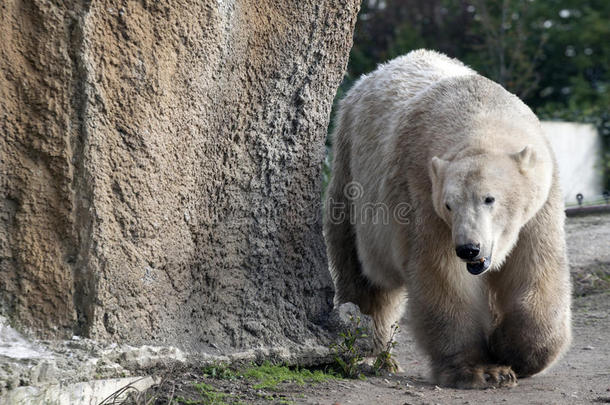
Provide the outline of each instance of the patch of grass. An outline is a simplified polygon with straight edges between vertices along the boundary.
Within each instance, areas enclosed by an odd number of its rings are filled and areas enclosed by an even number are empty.
[[[338,376],[332,372],[280,365],[266,362],[260,365],[252,364],[244,369],[235,369],[224,363],[215,363],[204,368],[203,376],[208,379],[190,386],[196,389],[195,399],[188,400],[183,397],[177,398],[174,403],[178,404],[227,405],[227,403],[234,405],[243,404],[241,395],[236,396],[220,392],[211,385],[211,379],[220,380],[243,380],[238,383],[246,392],[246,396],[250,395],[279,404],[293,404],[295,400],[282,394],[280,384],[285,383],[292,383],[302,386],[306,384],[314,384],[338,378]],[[220,385],[235,384],[219,382]],[[190,394],[190,398],[195,397]]]
[[[291,368],[280,365],[273,365],[268,362],[266,362],[261,365],[251,367],[245,370],[241,375],[246,378],[258,380],[260,382],[252,387],[255,389],[267,389],[272,390],[277,389],[278,384],[285,382],[292,382],[302,386],[308,383],[318,383],[337,378],[335,374],[331,372],[326,372],[319,370],[312,371],[308,369],[300,368]]]
[[[204,404],[217,405],[226,405],[226,401],[225,403],[224,400],[227,396],[227,394],[217,392],[215,388],[203,382],[195,383],[194,386],[200,394],[205,401]]]

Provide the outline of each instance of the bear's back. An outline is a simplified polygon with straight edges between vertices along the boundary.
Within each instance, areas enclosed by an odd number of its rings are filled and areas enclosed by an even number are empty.
[[[346,98],[356,98],[362,103],[387,103],[393,105],[397,103],[407,101],[444,79],[465,76],[476,75],[477,73],[459,61],[434,51],[419,49],[381,65],[373,72],[362,77],[349,92]]]

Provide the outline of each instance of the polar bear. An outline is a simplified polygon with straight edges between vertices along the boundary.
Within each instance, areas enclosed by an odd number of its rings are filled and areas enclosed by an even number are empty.
[[[521,101],[496,83],[481,76],[458,61],[433,51],[419,50],[393,60],[360,79],[341,102],[334,132],[334,163],[326,196],[324,227],[331,274],[335,285],[335,305],[352,301],[375,320],[375,342],[379,351],[388,343],[392,324],[400,318],[407,300],[408,320],[418,344],[430,358],[433,379],[437,384],[462,388],[479,388],[515,385],[518,377],[527,377],[546,369],[564,353],[571,339],[571,292],[563,227],[564,213],[555,160],[536,115]]]

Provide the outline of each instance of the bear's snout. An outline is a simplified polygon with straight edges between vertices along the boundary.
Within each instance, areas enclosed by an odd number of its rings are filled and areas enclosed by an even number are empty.
[[[480,251],[480,244],[467,243],[469,244],[461,245],[456,247],[456,252],[457,256],[464,260],[471,261],[475,259],[479,255]]]

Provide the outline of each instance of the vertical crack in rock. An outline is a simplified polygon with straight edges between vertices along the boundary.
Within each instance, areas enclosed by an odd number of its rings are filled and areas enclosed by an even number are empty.
[[[71,144],[72,124],[72,69],[70,57],[69,27],[73,10],[78,9],[81,3],[33,0],[26,2],[8,2],[0,8],[0,101],[2,184],[0,203],[0,212],[6,211],[0,231],[2,243],[2,261],[0,275],[0,298],[4,310],[14,325],[25,331],[34,331],[41,336],[56,337],[71,335],[76,319],[73,298],[74,283],[71,264],[76,240],[73,223],[73,197],[71,191],[74,174],[73,170]]]
[[[73,234],[75,238],[71,253],[68,262],[72,268],[74,284],[73,297],[77,318],[75,333],[79,335],[88,335],[91,320],[93,316],[93,303],[97,277],[90,265],[89,258],[94,247],[92,237],[94,218],[94,211],[91,175],[88,171],[86,163],[86,150],[88,146],[89,130],[87,118],[90,99],[89,75],[86,57],[87,52],[86,43],[86,23],[92,1],[87,0],[82,2],[79,10],[69,16],[69,53],[72,63],[72,132],[70,146],[71,151],[72,175],[72,194]]]

